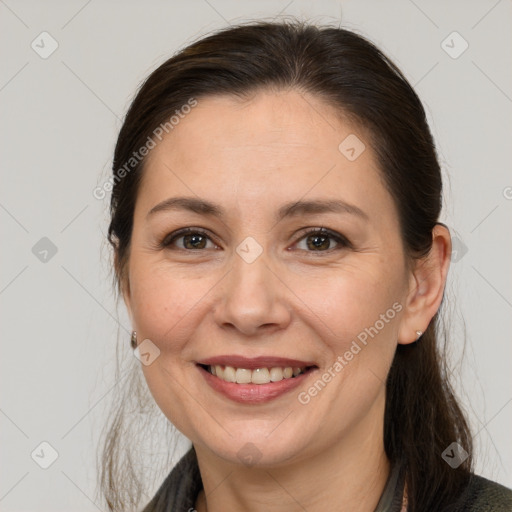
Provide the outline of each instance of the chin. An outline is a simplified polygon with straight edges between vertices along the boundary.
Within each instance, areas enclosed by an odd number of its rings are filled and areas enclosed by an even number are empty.
[[[277,427],[274,421],[272,428],[259,433],[248,423],[239,427],[237,432],[230,431],[231,435],[225,433],[222,438],[215,436],[211,439],[202,438],[198,444],[206,447],[213,454],[229,463],[249,467],[266,468],[282,466],[301,459],[307,457],[308,446],[311,447],[310,440],[298,435],[288,429],[283,429],[281,436],[275,433],[267,434]]]

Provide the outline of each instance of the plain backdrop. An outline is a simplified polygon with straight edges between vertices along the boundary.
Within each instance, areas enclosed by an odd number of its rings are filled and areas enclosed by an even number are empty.
[[[512,6],[510,0],[395,1],[236,1],[232,0],[142,1],[83,0],[53,1],[0,0],[0,50],[1,168],[0,209],[2,256],[0,269],[1,357],[0,433],[1,437],[0,511],[102,511],[95,501],[95,450],[109,396],[116,384],[113,377],[116,332],[128,344],[130,327],[125,312],[114,301],[105,236],[108,219],[108,201],[95,199],[91,191],[109,175],[114,143],[126,110],[140,82],[163,61],[201,35],[237,22],[286,16],[344,26],[369,37],[400,66],[424,102],[438,147],[445,180],[443,219],[457,239],[447,291],[452,304],[450,322],[458,388],[475,433],[477,472],[512,487],[512,447],[510,440],[512,413],[511,363],[512,359],[512,184],[510,143],[512,132]]]

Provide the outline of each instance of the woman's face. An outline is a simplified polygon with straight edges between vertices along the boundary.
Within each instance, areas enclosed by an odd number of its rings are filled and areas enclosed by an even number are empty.
[[[341,121],[321,99],[294,91],[276,93],[260,92],[247,101],[225,96],[203,98],[149,154],[136,204],[124,295],[138,338],[145,363],[142,367],[151,392],[165,416],[197,446],[229,461],[276,465],[305,458],[348,442],[352,448],[372,435],[382,437],[386,377],[395,351],[409,285],[396,207],[380,176],[375,156],[366,135],[354,125]],[[224,376],[210,374],[208,367],[214,366]],[[304,370],[292,378],[288,368]],[[188,227],[192,233],[175,233]]]

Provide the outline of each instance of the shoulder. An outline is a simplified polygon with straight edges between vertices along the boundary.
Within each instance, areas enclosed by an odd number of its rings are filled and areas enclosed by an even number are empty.
[[[502,485],[478,475],[473,474],[470,478],[464,497],[464,502],[461,511],[496,512],[508,512],[512,511],[512,490]]]

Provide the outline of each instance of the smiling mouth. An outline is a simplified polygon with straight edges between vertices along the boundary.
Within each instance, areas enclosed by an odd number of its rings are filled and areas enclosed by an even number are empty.
[[[317,367],[315,366],[291,367],[292,366],[282,367],[264,367],[251,369],[243,368],[237,368],[232,366],[218,365],[210,365],[198,364],[205,370],[222,381],[231,383],[242,384],[258,384],[262,385],[289,379],[293,379]]]

